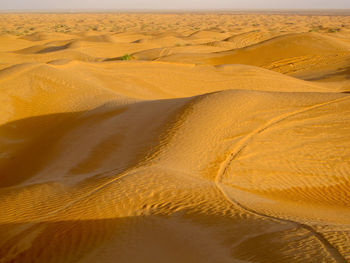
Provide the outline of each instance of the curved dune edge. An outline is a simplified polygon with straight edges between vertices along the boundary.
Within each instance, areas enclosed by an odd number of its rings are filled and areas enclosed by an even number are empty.
[[[229,15],[185,15],[126,14],[26,15],[0,16],[0,21],[8,20],[8,30],[18,30],[11,24],[30,20],[35,28],[25,35],[0,34],[0,262],[117,262],[143,263],[160,262],[174,263],[185,262],[350,262],[350,101],[348,71],[350,25],[346,17],[269,16]],[[311,26],[321,22],[329,27],[319,27],[317,33],[309,31]],[[339,24],[344,25],[338,32],[327,32]]]

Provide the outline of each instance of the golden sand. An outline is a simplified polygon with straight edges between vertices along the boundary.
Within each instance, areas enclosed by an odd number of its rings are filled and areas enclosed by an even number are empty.
[[[0,14],[0,262],[110,262],[131,263],[328,262],[350,262],[350,16],[261,14]]]

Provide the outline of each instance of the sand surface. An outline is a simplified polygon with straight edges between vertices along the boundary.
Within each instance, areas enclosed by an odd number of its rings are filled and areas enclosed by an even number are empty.
[[[96,262],[147,263],[350,262],[350,16],[304,15],[259,14],[0,14],[0,262]]]

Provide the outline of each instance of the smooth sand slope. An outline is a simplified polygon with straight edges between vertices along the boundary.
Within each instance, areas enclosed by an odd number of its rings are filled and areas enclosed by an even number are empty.
[[[0,20],[0,151],[0,262],[95,262],[146,263],[219,262],[350,262],[350,33],[350,18],[346,16],[323,16],[250,14],[19,14],[1,14]]]

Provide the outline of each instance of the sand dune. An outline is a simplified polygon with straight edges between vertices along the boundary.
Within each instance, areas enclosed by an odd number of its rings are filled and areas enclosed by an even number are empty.
[[[175,262],[350,262],[350,83],[349,77],[350,39],[350,21],[348,16],[320,16],[248,14],[1,14],[0,19],[0,215],[0,262]]]

